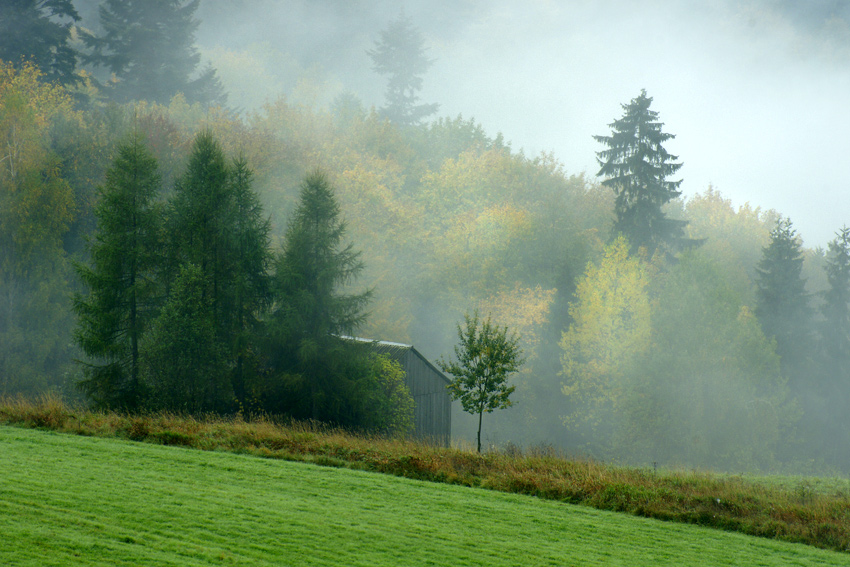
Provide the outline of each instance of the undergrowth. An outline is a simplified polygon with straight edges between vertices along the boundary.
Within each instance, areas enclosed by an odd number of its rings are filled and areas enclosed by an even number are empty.
[[[277,424],[266,418],[251,419],[210,417],[198,418],[168,414],[128,415],[109,412],[95,412],[67,406],[57,397],[45,396],[34,402],[21,398],[0,400],[0,425],[31,427],[81,435],[124,438],[135,441],[188,447],[202,450],[225,451],[391,474],[411,478],[523,494],[657,519],[694,524],[850,553],[850,491],[827,494],[789,490],[743,479],[695,472],[659,472],[610,466],[594,461],[564,459],[551,450],[476,453],[455,448],[439,448],[409,440],[356,435],[314,423]]]

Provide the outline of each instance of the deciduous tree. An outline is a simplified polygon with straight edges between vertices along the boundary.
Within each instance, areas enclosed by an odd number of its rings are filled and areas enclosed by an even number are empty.
[[[478,416],[477,449],[481,453],[481,436],[483,413],[490,413],[497,409],[502,409],[512,406],[510,395],[515,391],[515,386],[507,384],[509,375],[518,371],[524,362],[522,350],[519,346],[519,337],[514,333],[509,336],[507,327],[501,327],[492,324],[489,317],[483,321],[479,321],[478,312],[471,316],[465,313],[463,326],[457,324],[457,331],[459,342],[454,348],[455,360],[446,360],[442,357],[438,362],[439,368],[455,377],[448,387],[452,399],[460,400],[465,412]]]

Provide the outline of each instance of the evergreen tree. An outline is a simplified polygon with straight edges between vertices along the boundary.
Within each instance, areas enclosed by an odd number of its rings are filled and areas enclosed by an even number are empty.
[[[271,262],[269,232],[271,223],[264,216],[261,203],[252,188],[252,174],[244,157],[234,160],[231,168],[230,181],[233,203],[231,229],[227,232],[230,236],[230,251],[228,257],[232,263],[232,288],[229,295],[232,311],[230,335],[231,353],[235,360],[233,379],[233,388],[238,401],[244,405],[246,401],[246,365],[250,363],[254,349],[253,340],[257,333],[259,323],[257,316],[268,304],[271,292],[268,271]]]
[[[640,95],[627,105],[621,105],[625,112],[622,117],[609,125],[612,130],[611,136],[593,136],[608,149],[596,153],[600,168],[597,175],[607,177],[601,184],[612,189],[616,195],[615,206],[616,219],[614,230],[626,236],[634,249],[645,247],[650,255],[662,244],[675,249],[683,244],[683,228],[685,222],[667,218],[662,209],[664,205],[681,194],[678,188],[682,181],[667,181],[667,177],[674,174],[683,166],[675,161],[678,157],[667,153],[662,144],[676,136],[662,132],[662,123],[658,122],[658,112],[650,110],[652,100],[643,89]]]
[[[196,137],[186,170],[183,175],[176,183],[169,222],[170,245],[169,280],[174,278],[182,265],[193,264],[203,273],[203,295],[205,300],[210,302],[214,315],[214,325],[220,337],[233,327],[231,305],[228,295],[232,293],[233,259],[230,255],[233,234],[231,220],[234,208],[233,187],[226,158],[220,145],[209,131],[204,131]]]
[[[202,271],[196,266],[190,263],[182,266],[168,299],[144,340],[141,356],[144,381],[147,392],[146,405],[151,409],[193,413],[227,411],[232,405],[232,391],[226,361],[226,349],[216,334],[212,301],[203,295],[208,283]]]
[[[820,328],[822,364],[821,375],[817,390],[821,398],[820,410],[816,415],[823,440],[823,457],[830,465],[847,469],[850,463],[850,415],[847,411],[847,402],[850,398],[850,228],[845,226],[836,234],[836,238],[829,243],[826,270],[829,287],[823,294],[824,304],[820,307],[824,318]]]
[[[85,59],[94,65],[108,69],[114,76],[117,82],[106,84],[115,101],[144,100],[167,104],[176,93],[183,93],[188,101],[210,105],[224,103],[226,98],[214,69],[209,67],[198,73],[200,55],[194,45],[199,21],[193,18],[201,0],[105,0],[99,9],[100,21],[103,32],[102,36],[84,35],[85,44],[93,50]]]
[[[340,209],[331,186],[323,173],[317,171],[308,175],[301,187],[299,203],[288,225],[282,252],[276,262],[274,289],[277,302],[272,314],[272,329],[280,355],[276,362],[279,372],[300,377],[304,384],[306,406],[292,411],[314,419],[340,422],[346,406],[352,403],[349,383],[344,371],[346,359],[351,357],[356,346],[340,337],[352,334],[365,319],[364,308],[371,296],[371,291],[355,294],[341,293],[340,288],[353,282],[363,269],[360,253],[355,251],[352,244],[343,245],[347,225],[339,218]]]
[[[771,232],[769,245],[762,250],[762,258],[757,267],[756,314],[767,337],[775,338],[783,372],[789,379],[789,386],[798,393],[806,358],[811,346],[811,314],[802,273],[803,259],[801,242],[792,226],[790,219],[780,218]]]
[[[98,406],[131,409],[138,408],[142,395],[139,371],[139,346],[152,314],[157,292],[155,274],[159,261],[159,233],[161,210],[155,203],[160,184],[156,161],[137,133],[130,140],[119,147],[114,163],[107,172],[105,185],[100,189],[100,199],[96,207],[97,231],[90,247],[91,266],[77,266],[79,276],[88,290],[88,296],[77,296],[74,306],[79,318],[75,337],[82,350],[93,362],[85,363],[85,377],[80,386]]]
[[[829,243],[826,270],[829,287],[823,294],[824,302],[821,308],[824,319],[821,335],[823,351],[832,368],[837,369],[841,368],[850,370],[850,228],[845,226],[836,234],[836,238]]]
[[[80,79],[75,73],[77,62],[77,53],[69,44],[73,24],[81,19],[70,0],[5,0],[0,21],[0,60],[6,60],[17,66],[24,60],[32,60],[48,81],[56,81],[66,85],[75,83]]]
[[[270,286],[268,271],[271,260],[269,249],[269,221],[263,218],[262,206],[252,188],[252,173],[244,158],[235,159],[229,168],[220,146],[210,132],[203,132],[197,136],[187,169],[176,185],[170,222],[171,248],[169,267],[170,280],[183,265],[193,264],[204,274],[201,282],[203,298],[211,305],[214,329],[218,341],[227,348],[227,364],[232,367],[232,385],[238,401],[244,405],[246,397],[246,383],[252,368],[256,367],[254,340],[257,334],[258,316],[269,302]]]
[[[382,75],[388,76],[388,83],[385,96],[386,104],[381,110],[382,115],[398,125],[406,126],[418,124],[422,119],[435,113],[440,105],[434,104],[417,104],[419,99],[418,93],[422,88],[422,74],[430,68],[434,61],[426,56],[425,40],[422,34],[402,12],[380,35],[380,40],[376,41],[374,49],[367,51],[373,63],[373,70]]]

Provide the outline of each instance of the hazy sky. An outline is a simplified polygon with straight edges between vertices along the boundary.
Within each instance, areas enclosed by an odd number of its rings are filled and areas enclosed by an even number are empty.
[[[686,197],[712,184],[735,203],[772,208],[791,218],[808,246],[825,245],[843,224],[850,224],[850,99],[850,2],[831,0],[710,0],[656,0],[628,1],[590,0],[459,0],[455,2],[403,2],[405,11],[426,35],[434,65],[425,77],[422,102],[440,102],[440,115],[474,117],[491,136],[501,131],[514,147],[531,155],[551,150],[570,173],[597,173],[595,154],[600,148],[591,135],[610,133],[607,125],[622,114],[621,105],[646,89],[668,132],[677,136],[666,145],[685,164],[679,174]],[[331,68],[368,104],[381,104],[384,80],[372,73],[366,51],[388,21],[398,16],[401,3],[385,1],[272,2],[243,0],[242,6],[266,6],[260,16],[243,10],[242,42],[264,40],[293,51],[299,44],[313,61]],[[212,41],[207,24],[198,36],[201,43]],[[215,5],[205,13],[211,19]]]

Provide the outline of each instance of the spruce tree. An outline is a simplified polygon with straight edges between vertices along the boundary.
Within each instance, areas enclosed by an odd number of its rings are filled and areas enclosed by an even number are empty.
[[[78,54],[69,44],[73,24],[81,19],[70,0],[5,0],[0,15],[0,60],[5,60],[19,66],[23,60],[31,60],[45,76],[48,81],[56,81],[66,85],[76,83],[80,78],[75,74]]]
[[[105,0],[99,9],[100,22],[104,32],[100,36],[84,35],[84,41],[92,51],[85,59],[94,65],[105,68],[114,75],[117,82],[106,84],[108,91],[116,102],[143,100],[167,104],[176,93],[182,93],[188,101],[206,104],[223,104],[226,99],[214,69],[208,67],[195,77],[201,58],[195,46],[195,34],[199,23],[194,17],[200,0]]]
[[[341,288],[353,282],[363,269],[359,251],[355,251],[352,244],[344,244],[346,225],[340,218],[340,209],[331,186],[323,173],[316,171],[307,176],[301,187],[299,203],[287,228],[283,249],[276,262],[274,287],[276,304],[272,314],[272,331],[278,345],[278,372],[300,376],[305,388],[306,407],[291,409],[295,413],[302,412],[301,416],[320,420],[340,422],[351,393],[344,369],[355,347],[340,337],[352,334],[365,319],[364,309],[371,296],[371,291],[355,294],[341,293]]]
[[[382,115],[397,124],[404,126],[416,125],[424,118],[435,113],[439,104],[418,104],[419,92],[422,88],[422,76],[434,62],[427,57],[424,36],[413,24],[411,20],[402,13],[380,35],[380,40],[376,41],[374,49],[367,51],[373,63],[373,71],[389,77],[385,96],[386,104],[380,111]]]
[[[77,271],[89,293],[75,297],[74,308],[79,317],[75,340],[89,359],[84,365],[85,378],[79,385],[98,406],[135,410],[141,401],[142,393],[139,372],[139,345],[153,313],[157,296],[156,273],[159,262],[161,210],[155,203],[161,184],[156,161],[137,133],[129,141],[119,146],[116,158],[106,175],[106,182],[99,192],[100,199],[95,210],[97,229],[90,247],[91,266],[77,265]]]
[[[621,233],[627,237],[634,250],[644,247],[651,256],[659,246],[664,245],[674,250],[684,245],[683,232],[684,222],[667,218],[662,210],[663,206],[681,194],[678,188],[682,181],[667,181],[668,177],[675,174],[683,165],[675,162],[679,158],[667,152],[662,144],[676,136],[662,131],[663,123],[658,121],[658,112],[649,109],[653,99],[644,91],[627,105],[622,105],[624,116],[608,125],[612,130],[611,136],[593,136],[608,148],[596,153],[600,169],[597,175],[606,177],[602,185],[611,188],[616,195],[615,204],[616,220],[614,226],[615,233]]]
[[[786,218],[779,218],[770,235],[770,243],[762,250],[762,258],[757,267],[756,313],[766,337],[775,338],[783,372],[789,379],[789,386],[798,392],[804,386],[799,382],[803,377],[807,357],[811,347],[811,314],[802,271],[803,261],[802,244],[790,220]]]

